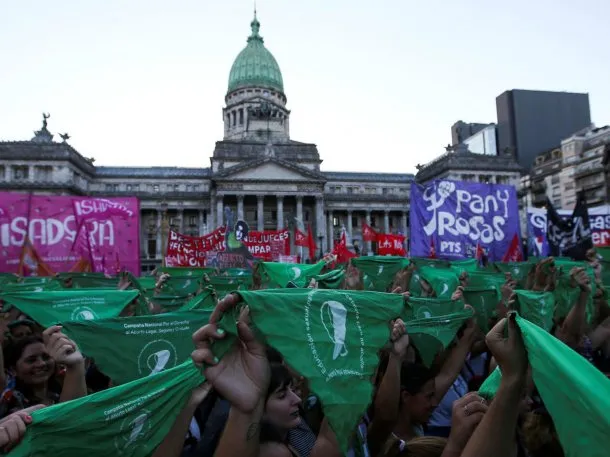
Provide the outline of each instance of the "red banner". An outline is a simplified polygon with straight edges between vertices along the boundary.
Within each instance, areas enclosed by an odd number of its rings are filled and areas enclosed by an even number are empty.
[[[378,233],[371,227],[367,224],[368,223],[363,222],[362,227],[362,235],[363,241],[377,241],[378,235]]]
[[[405,256],[406,254],[404,246],[405,244],[405,236],[401,235],[383,234],[377,234],[377,247],[378,255],[384,255]]]
[[[195,237],[181,234],[174,231],[170,231],[165,260],[166,267],[201,267],[205,266],[206,251],[224,251],[224,227],[217,229],[209,234],[201,237]]]
[[[295,246],[309,247],[308,246],[308,242],[307,235],[299,230],[295,228]]]
[[[279,231],[264,231],[260,232],[256,231],[252,231],[248,234],[248,238],[245,242],[250,252],[253,256],[264,260],[265,261],[273,261],[279,259],[280,256],[290,254],[290,236],[288,230],[283,230]]]

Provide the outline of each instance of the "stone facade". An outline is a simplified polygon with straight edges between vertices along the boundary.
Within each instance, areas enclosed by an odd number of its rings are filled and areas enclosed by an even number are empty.
[[[30,192],[53,195],[130,196],[139,197],[141,208],[141,254],[143,270],[149,270],[160,263],[164,235],[163,220],[172,228],[188,235],[203,235],[223,224],[223,208],[229,206],[254,229],[263,230],[312,226],[317,238],[318,255],[332,248],[344,226],[353,241],[361,240],[362,221],[367,220],[379,231],[407,233],[408,227],[409,192],[412,174],[320,172],[320,159],[315,145],[291,141],[267,144],[250,140],[218,142],[209,168],[154,167],[117,167],[95,166],[93,160],[84,157],[66,142],[54,142],[51,134],[43,141],[38,133],[31,141],[0,142],[0,190]]]
[[[522,172],[521,168],[510,154],[502,154],[497,156],[472,153],[463,143],[456,146],[450,146],[446,147],[447,152],[436,159],[424,165],[417,165],[416,181],[422,183],[434,180],[443,179],[462,181],[512,185],[518,189]]]

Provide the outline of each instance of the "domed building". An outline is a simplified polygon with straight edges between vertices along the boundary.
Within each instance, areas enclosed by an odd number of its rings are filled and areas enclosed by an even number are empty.
[[[140,199],[141,217],[141,261],[143,271],[148,271],[159,265],[162,257],[162,219],[165,214],[172,229],[188,235],[203,235],[223,224],[224,208],[229,207],[254,230],[272,230],[310,225],[315,232],[318,256],[332,249],[343,228],[364,253],[371,248],[361,244],[360,227],[364,220],[381,232],[406,234],[411,174],[331,172],[321,170],[322,162],[316,144],[296,141],[290,138],[290,117],[282,72],[277,60],[267,48],[261,34],[261,25],[255,14],[245,48],[238,54],[230,70],[223,114],[224,128],[223,139],[215,144],[209,167],[195,168],[173,167],[111,167],[95,166],[94,160],[85,158],[66,142],[56,142],[47,128],[48,115],[44,115],[43,126],[30,141],[0,142],[0,190],[28,191],[62,195],[136,196]]]

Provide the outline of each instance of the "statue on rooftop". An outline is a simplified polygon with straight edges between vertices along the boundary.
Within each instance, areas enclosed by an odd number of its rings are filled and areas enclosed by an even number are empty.
[[[43,111],[43,129],[47,129],[47,124],[48,126],[47,119],[51,118],[50,117],[50,114],[46,113],[46,115]]]

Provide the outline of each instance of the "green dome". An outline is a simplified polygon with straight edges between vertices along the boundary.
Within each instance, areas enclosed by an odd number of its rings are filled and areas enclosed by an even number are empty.
[[[232,66],[229,77],[228,92],[231,92],[242,87],[253,86],[265,87],[277,90],[283,93],[283,78],[278,63],[271,53],[265,48],[263,39],[259,34],[260,24],[255,15],[254,19],[251,23],[252,34],[248,37],[248,44],[240,53],[235,60]]]

